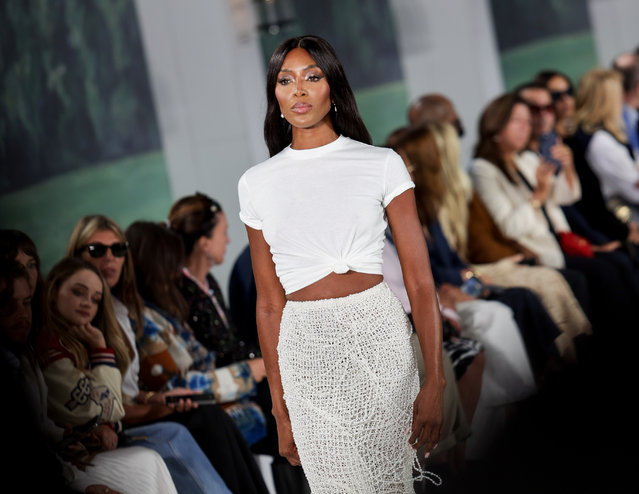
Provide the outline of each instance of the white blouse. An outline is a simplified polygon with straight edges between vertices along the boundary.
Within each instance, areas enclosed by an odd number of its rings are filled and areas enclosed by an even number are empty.
[[[400,156],[390,149],[367,145],[340,135],[335,141],[317,148],[298,151],[288,147],[273,157],[249,169],[240,179],[238,186],[240,205],[240,219],[251,228],[262,230],[265,240],[269,244],[278,277],[287,295],[320,280],[331,273],[345,273],[350,270],[370,274],[382,274],[382,253],[386,226],[385,207],[398,195],[414,186]]]
[[[626,147],[605,130],[599,130],[594,133],[587,147],[585,157],[592,170],[599,179],[603,195],[607,200],[614,196],[619,196],[632,204],[639,204],[639,166],[631,157]]]
[[[511,183],[503,172],[493,164],[483,159],[479,158],[474,160],[470,173],[477,193],[485,205],[493,219],[504,235],[520,243],[537,254],[544,265],[556,268],[564,268],[565,262],[562,251],[546,220],[542,211],[533,207],[530,201],[533,192],[520,180],[518,184]],[[578,198],[581,190],[576,190],[567,195],[565,187],[553,187],[553,192],[544,205],[555,232],[570,231],[568,223],[558,204],[569,204]],[[516,160],[517,167],[532,186],[536,186],[536,170],[539,164],[539,157],[534,152],[524,151]]]

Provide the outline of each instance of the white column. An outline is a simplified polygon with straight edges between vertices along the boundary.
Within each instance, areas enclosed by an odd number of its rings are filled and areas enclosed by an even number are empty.
[[[488,0],[448,0],[444,2],[417,0],[390,0],[396,22],[396,29],[406,84],[411,103],[421,95],[433,92],[441,93],[451,99],[465,126],[466,133],[462,140],[462,164],[467,167],[476,140],[478,119],[484,105],[504,91],[497,45]]]
[[[635,50],[639,45],[639,3],[635,0],[588,0],[588,6],[595,42],[597,54],[600,66],[610,68],[614,58],[621,53]]]
[[[265,76],[253,8],[251,0],[191,0],[184,2],[165,0],[135,0],[167,166],[173,199],[199,191],[207,194],[219,201],[227,214],[231,239],[224,264],[215,268],[214,273],[226,293],[228,276],[235,258],[247,243],[245,229],[238,217],[237,181],[244,170],[267,157],[267,150],[262,137],[262,129],[265,110]]]

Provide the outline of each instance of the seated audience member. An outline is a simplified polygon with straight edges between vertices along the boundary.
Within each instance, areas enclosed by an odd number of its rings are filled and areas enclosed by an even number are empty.
[[[38,411],[33,409],[29,399],[28,391],[22,378],[24,374],[22,356],[26,358],[31,368],[32,362],[29,338],[32,317],[31,312],[32,295],[29,278],[22,266],[12,259],[0,258],[0,383],[4,392],[11,397],[11,405],[2,407],[0,418],[4,424],[8,424],[3,435],[3,451],[2,472],[4,484],[14,486],[19,485],[22,492],[39,492],[47,490],[71,494],[78,491],[69,486],[69,469],[65,469],[58,459],[56,449],[42,429]],[[37,465],[39,475],[33,475],[33,465]],[[46,417],[46,402],[44,405]],[[102,489],[108,488],[105,484]]]
[[[265,371],[258,340],[245,341],[241,339],[234,321],[231,317],[218,284],[210,271],[215,266],[223,263],[227,245],[230,241],[227,233],[228,223],[220,204],[204,194],[198,193],[181,198],[172,205],[169,212],[169,227],[180,236],[183,242],[186,258],[178,286],[188,305],[188,323],[199,342],[216,354],[216,365],[222,366],[241,361],[254,360],[251,367],[262,375]],[[263,410],[270,410],[272,405],[269,387],[266,378],[258,382],[256,401]],[[271,414],[267,414],[269,437],[274,436],[276,429],[275,421]]]
[[[587,72],[582,78],[578,88],[576,118],[578,130],[572,141],[575,155],[579,157],[594,175],[594,179],[587,183],[592,186],[584,189],[583,203],[598,199],[600,193],[609,209],[615,211],[618,218],[622,220],[630,219],[634,229],[639,218],[639,170],[636,157],[630,143],[622,121],[623,99],[622,76],[616,70],[594,69]],[[590,190],[596,185],[598,180],[598,190]],[[587,218],[591,217],[585,212]]]
[[[470,295],[463,293],[455,286],[439,282],[433,268],[433,273],[438,289],[438,295],[444,314],[457,313],[460,317],[461,336],[480,342],[485,351],[485,364],[477,407],[471,427],[473,434],[468,440],[469,455],[473,457],[486,449],[495,438],[485,432],[496,427],[504,418],[505,405],[515,403],[534,394],[536,390],[533,373],[523,340],[511,310],[501,303],[479,300]],[[420,125],[395,134],[391,140],[392,146],[403,158],[415,184],[415,193],[418,212],[423,224],[433,224],[438,183],[437,178],[440,168],[439,158],[436,152],[435,138],[428,126]],[[405,299],[401,295],[404,288],[397,269],[391,269],[398,264],[391,236],[387,237],[384,252],[384,266],[385,278],[393,290],[398,292],[400,300]],[[429,229],[424,228],[428,243],[432,243],[432,236]],[[405,311],[411,312],[410,306],[405,301]],[[453,342],[456,335],[452,334]]]
[[[554,126],[554,131],[562,138],[572,135],[576,129],[574,118],[575,114],[575,101],[573,84],[568,76],[556,70],[544,70],[537,73],[533,79],[533,83],[542,85],[547,88],[550,92],[556,120]]]
[[[266,377],[258,359],[240,361],[223,367],[216,367],[216,354],[205,347],[199,342],[186,321],[189,308],[177,285],[184,261],[184,247],[180,236],[163,226],[152,222],[138,221],[131,224],[125,233],[128,240],[136,274],[137,286],[145,305],[144,313],[146,321],[144,335],[138,342],[143,359],[141,371],[142,381],[155,391],[162,387],[182,387],[214,393],[217,402],[223,404],[243,432],[250,446],[266,436],[264,412],[252,400],[256,393],[258,383]],[[153,377],[153,362],[164,353],[168,352],[167,372],[162,376]],[[270,454],[277,454],[276,434]],[[181,359],[171,357],[178,352]],[[175,343],[167,345],[172,339]]]
[[[230,241],[227,233],[228,223],[220,204],[203,194],[197,194],[183,197],[172,205],[169,212],[169,225],[182,239],[185,249],[186,259],[181,278],[180,288],[189,306],[189,323],[198,339],[208,348],[216,352],[219,366],[243,360],[257,358],[261,361],[258,341],[244,341],[240,339],[235,323],[231,319],[220,288],[210,271],[215,266],[223,263],[227,245]]]
[[[531,117],[529,107],[514,95],[506,94],[494,100],[485,108],[480,121],[480,136],[475,152],[475,159],[470,172],[476,190],[493,219],[504,235],[524,246],[536,254],[541,264],[559,269],[564,273],[566,268],[577,270],[586,276],[590,295],[593,327],[607,331],[612,322],[617,328],[628,327],[636,315],[634,300],[636,291],[633,275],[622,271],[617,263],[597,254],[597,249],[584,238],[574,235],[554,197],[554,182],[556,167],[530,151],[524,151],[530,139]]]
[[[121,395],[122,372],[128,364],[128,354],[114,315],[109,307],[110,299],[109,291],[96,268],[82,260],[66,258],[55,265],[47,276],[44,303],[44,326],[38,350],[47,390],[48,415],[58,428],[70,426],[90,435],[83,440],[89,465],[104,452],[118,451],[107,456],[115,472],[97,470],[104,482],[123,492],[177,492],[164,463],[156,452],[143,447],[142,442],[134,446],[128,435],[119,437],[120,421],[124,414]],[[198,476],[198,450],[190,451],[183,449],[181,454],[188,454],[195,473],[193,482],[182,482],[182,475],[174,480],[182,488],[194,488],[198,482],[214,480],[212,476]],[[170,446],[165,449],[167,464],[171,464],[178,455]],[[157,457],[163,468],[149,471]],[[204,455],[199,451],[202,461],[206,461]],[[191,440],[190,447],[195,446],[195,442]],[[141,453],[146,456],[136,460]],[[199,489],[195,492],[208,492]]]
[[[124,430],[153,427],[174,427],[181,423],[186,427],[231,492],[266,493],[267,489],[255,460],[243,437],[230,417],[217,404],[198,407],[188,399],[178,401],[177,405],[166,406],[166,396],[177,396],[194,393],[190,390],[182,388],[160,393],[139,390],[139,355],[136,345],[136,337],[144,330],[143,304],[137,290],[134,269],[126,238],[123,231],[113,220],[101,215],[84,216],[77,222],[67,244],[67,255],[80,257],[97,267],[112,292],[112,306],[132,359],[122,381],[123,406],[126,412],[123,418]]]

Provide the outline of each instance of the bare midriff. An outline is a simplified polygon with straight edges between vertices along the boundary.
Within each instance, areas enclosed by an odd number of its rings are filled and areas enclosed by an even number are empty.
[[[383,281],[383,276],[378,274],[370,274],[351,271],[342,274],[332,273],[312,284],[287,295],[287,299],[293,301],[309,301],[343,297],[369,289]]]

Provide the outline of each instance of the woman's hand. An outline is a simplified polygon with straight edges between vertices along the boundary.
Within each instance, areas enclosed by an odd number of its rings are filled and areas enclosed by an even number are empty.
[[[288,460],[292,466],[300,466],[301,462],[299,456],[294,440],[290,420],[288,416],[276,417],[278,437],[279,454]]]
[[[90,348],[105,348],[106,344],[104,334],[97,328],[88,323],[81,326],[70,326],[70,333],[81,341],[85,342]]]
[[[266,370],[264,362],[262,358],[254,358],[256,359],[251,359],[247,361],[251,371],[251,373],[255,381],[259,383],[266,377]]]
[[[532,197],[537,200],[542,204],[546,201],[552,190],[552,181],[556,168],[552,163],[541,159],[536,171],[536,175],[537,185],[533,192]]]
[[[102,451],[108,451],[116,449],[118,444],[118,435],[112,428],[105,424],[100,424],[92,433],[93,436],[100,441]]]
[[[176,388],[159,394],[159,403],[163,403],[174,411],[180,413],[189,411],[198,408],[198,403],[194,402],[190,399],[179,399],[178,402],[166,404],[166,396],[179,396],[197,394],[201,394],[201,391],[196,391],[184,388]],[[154,395],[150,401],[153,402]]]
[[[600,245],[591,245],[592,251],[595,252],[611,252],[621,247],[621,242],[617,241],[613,241]]]
[[[465,293],[458,287],[445,283],[443,283],[437,291],[439,298],[440,304],[444,307],[456,310],[457,303],[476,300],[476,298],[471,295]]]
[[[414,402],[413,415],[412,432],[409,441],[414,449],[418,449],[425,445],[425,457],[428,458],[431,452],[437,445],[441,437],[443,418],[443,391],[445,387],[445,381],[443,378],[440,382],[432,382],[426,381],[421,389]]]

